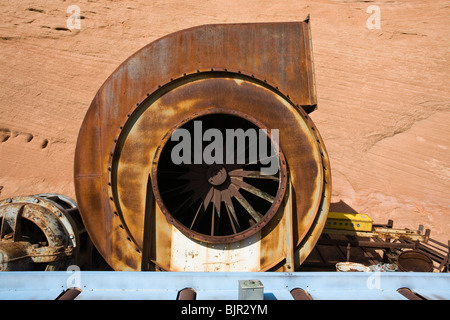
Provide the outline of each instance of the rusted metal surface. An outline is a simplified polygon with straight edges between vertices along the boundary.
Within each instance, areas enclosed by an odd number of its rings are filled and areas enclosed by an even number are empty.
[[[301,288],[295,288],[290,291],[291,294],[295,301],[296,300],[313,300],[313,299],[308,292]]]
[[[326,228],[324,232],[328,234],[343,235],[357,236],[364,237],[374,237],[385,240],[399,240],[416,241],[420,241],[425,243],[429,240],[430,231],[428,228],[424,234],[423,234],[418,231],[420,230],[399,229],[380,227],[374,227],[372,231],[363,231],[347,230],[327,229]]]
[[[450,272],[450,241],[448,241],[448,244],[445,244],[430,238],[426,244],[422,243],[417,247],[417,249],[429,255],[436,264],[435,266],[438,272]]]
[[[423,297],[410,289],[403,287],[405,288],[400,288],[396,291],[409,300],[428,300]]]
[[[80,245],[80,234],[79,225],[74,219],[73,213],[77,211],[76,204],[71,200],[63,196],[54,194],[44,194],[32,196],[23,196],[5,199],[0,202],[1,235],[0,240],[0,271],[21,270],[60,270],[77,261]]]
[[[433,272],[433,262],[431,258],[426,254],[417,250],[410,250],[406,251],[399,255],[397,263],[400,271],[426,272]]]
[[[81,289],[77,288],[69,288],[59,295],[55,300],[74,300],[82,291]]]
[[[326,219],[331,192],[331,178],[329,161],[322,139],[308,115],[316,107],[309,22],[294,23],[243,24],[202,26],[174,33],[147,45],[124,62],[106,81],[95,96],[80,130],[75,157],[75,185],[78,202],[84,223],[94,243],[108,263],[116,270],[140,270],[144,267],[176,271],[246,271],[285,270],[288,250],[291,263],[290,270],[304,261],[320,236]],[[180,191],[168,198],[161,193],[164,182],[176,187],[184,182],[163,174],[167,160],[162,153],[173,130],[207,114],[232,115],[239,121],[248,121],[258,128],[279,129],[279,174],[271,179],[278,184],[271,194],[252,182],[262,176],[254,170],[222,166],[206,167],[202,172],[190,167],[191,177],[196,173],[204,174],[203,187],[188,183],[183,187],[198,193],[185,199]],[[209,207],[213,213],[198,213],[210,216],[209,227],[197,229],[195,213]],[[260,212],[248,201],[254,195],[270,207]],[[244,226],[235,210],[240,205],[241,211],[250,215],[252,222]],[[193,216],[183,222],[179,212],[188,212]],[[286,228],[292,229],[290,243],[286,243]],[[196,202],[196,209],[186,208],[192,201]],[[292,183],[292,190],[287,190],[288,183]]]
[[[194,289],[190,288],[184,288],[178,292],[177,299],[178,300],[196,300],[196,292]]]

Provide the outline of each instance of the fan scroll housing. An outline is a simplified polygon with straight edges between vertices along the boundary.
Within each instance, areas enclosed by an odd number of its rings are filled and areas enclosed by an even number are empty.
[[[331,193],[331,179],[329,161],[322,139],[308,114],[316,109],[316,102],[309,21],[281,23],[206,25],[180,31],[156,40],[137,52],[120,65],[99,89],[87,113],[79,133],[75,158],[75,185],[79,209],[90,236],[99,251],[112,268],[120,270],[215,271],[292,271],[304,261],[314,246],[325,224]],[[227,148],[227,132],[248,133],[246,142],[250,142],[249,133],[256,132],[255,144],[266,143],[266,155],[276,155],[275,171],[268,174],[263,171],[269,164],[262,158],[253,159],[250,155],[253,148],[249,143],[241,146],[236,139],[233,148]],[[191,162],[179,163],[173,157],[179,150],[181,140],[173,138],[178,129],[191,136],[192,151]],[[209,153],[213,139],[204,134],[209,131],[224,137],[213,153]],[[220,153],[222,159],[212,163],[203,156]],[[236,156],[243,152],[244,163],[238,163]],[[234,161],[225,161],[230,152],[235,155]],[[197,147],[203,157],[195,153]]]

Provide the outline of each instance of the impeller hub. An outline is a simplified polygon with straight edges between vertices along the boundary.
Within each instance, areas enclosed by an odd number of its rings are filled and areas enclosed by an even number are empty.
[[[223,165],[217,164],[211,164],[213,165],[209,166],[206,172],[206,176],[209,183],[213,186],[219,186],[223,184],[224,184],[228,177],[228,175],[227,171]]]

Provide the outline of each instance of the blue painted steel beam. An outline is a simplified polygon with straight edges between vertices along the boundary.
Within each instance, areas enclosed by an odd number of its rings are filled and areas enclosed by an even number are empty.
[[[236,300],[238,296],[238,280],[259,279],[264,286],[264,297],[268,300],[286,300],[293,299],[289,292],[295,288],[301,288],[307,291],[313,299],[320,300],[324,299],[331,300],[405,300],[404,296],[397,292],[398,288],[406,287],[428,299],[450,299],[450,274],[446,273],[381,272],[324,272],[266,273],[236,272],[219,273],[195,272],[93,272],[89,271],[73,272],[57,271],[53,272],[0,272],[0,299],[41,300],[54,299],[64,291],[71,287],[78,287],[83,291],[75,298],[79,300],[116,299],[122,300],[135,299],[160,300],[172,300],[176,299],[178,291],[187,287],[193,288],[197,293],[197,300]]]

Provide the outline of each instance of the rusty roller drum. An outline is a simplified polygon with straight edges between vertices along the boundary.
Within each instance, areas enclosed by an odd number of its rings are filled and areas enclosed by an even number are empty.
[[[94,244],[111,267],[116,270],[216,271],[292,271],[304,261],[313,248],[324,226],[329,207],[331,188],[330,164],[322,139],[308,114],[316,109],[316,104],[309,20],[298,22],[282,23],[205,25],[170,34],[149,44],[124,61],[99,89],[86,115],[79,134],[75,158],[75,185],[77,200],[84,223]],[[181,128],[192,135],[193,144],[200,143],[201,152],[208,148],[208,141],[201,143],[196,135],[197,123],[205,131],[212,128],[225,135],[227,129],[263,132],[257,139],[273,147],[278,157],[276,174],[262,174],[262,158],[252,162],[248,156],[243,163],[208,162],[176,163],[171,156],[177,147],[172,134]],[[222,147],[223,158],[228,153],[242,151],[236,142],[235,149]],[[278,130],[278,140],[274,139],[274,129]]]
[[[83,227],[75,201],[63,195],[57,194],[37,194],[39,195],[11,197],[0,201],[0,271],[37,270],[65,270],[72,264],[77,264],[81,267],[85,266],[84,253],[79,250],[86,250],[87,235]]]

